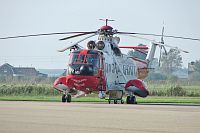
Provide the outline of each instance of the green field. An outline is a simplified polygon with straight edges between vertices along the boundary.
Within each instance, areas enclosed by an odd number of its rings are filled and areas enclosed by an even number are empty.
[[[200,82],[182,81],[175,82],[169,81],[155,81],[153,82],[147,82],[147,84],[150,94],[151,95],[146,98],[141,98],[137,97],[137,102],[140,103],[193,103],[200,104]],[[61,101],[61,93],[53,89],[52,84],[53,83],[21,83],[13,82],[15,83],[9,82],[11,83],[0,83],[0,100],[9,100],[30,101],[48,101],[57,102]],[[91,94],[86,97],[76,98],[72,99],[72,102],[106,102],[106,100],[99,99],[97,94]],[[125,101],[125,96],[124,99]]]

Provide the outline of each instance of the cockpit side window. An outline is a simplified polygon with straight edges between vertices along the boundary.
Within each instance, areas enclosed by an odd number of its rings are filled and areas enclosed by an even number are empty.
[[[73,64],[74,62],[78,62],[78,54],[71,54],[69,62],[69,64]]]
[[[98,57],[96,54],[89,54],[87,55],[86,56],[86,62],[87,64],[91,64],[97,67],[98,67],[98,60],[99,62]]]
[[[85,60],[85,55],[80,55],[79,59],[80,63],[86,63],[84,62]]]

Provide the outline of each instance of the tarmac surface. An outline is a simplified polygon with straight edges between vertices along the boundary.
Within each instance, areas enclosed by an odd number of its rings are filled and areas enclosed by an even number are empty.
[[[0,133],[135,133],[149,133],[153,132],[160,133],[200,133],[200,106],[166,105],[136,105],[118,104],[96,103],[68,103],[46,102],[38,102],[16,101],[0,101]]]

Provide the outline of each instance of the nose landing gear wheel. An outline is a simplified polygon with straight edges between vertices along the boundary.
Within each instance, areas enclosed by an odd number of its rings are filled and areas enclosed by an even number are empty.
[[[62,102],[66,102],[70,103],[71,101],[71,95],[69,94],[65,95],[67,94],[63,94],[62,98]]]

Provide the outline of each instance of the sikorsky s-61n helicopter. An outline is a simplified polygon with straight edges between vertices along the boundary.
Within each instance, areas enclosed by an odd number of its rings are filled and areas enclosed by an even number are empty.
[[[109,104],[113,100],[116,105],[119,101],[123,104],[124,102],[122,98],[125,94],[127,96],[126,101],[127,104],[136,104],[136,96],[142,97],[146,97],[150,94],[145,83],[143,80],[147,77],[150,68],[149,63],[153,60],[157,46],[158,47],[165,50],[165,46],[179,50],[186,53],[188,52],[175,47],[170,46],[164,44],[163,37],[167,37],[200,41],[200,39],[172,36],[167,36],[162,34],[160,35],[156,34],[152,34],[129,32],[120,32],[114,29],[108,25],[108,21],[113,21],[115,20],[101,19],[105,21],[107,24],[96,31],[86,32],[69,32],[55,33],[39,34],[19,36],[0,38],[1,39],[5,39],[36,36],[41,36],[61,34],[76,34],[59,40],[65,40],[81,36],[86,36],[86,37],[74,43],[59,51],[59,52],[63,52],[70,49],[70,57],[67,68],[66,75],[58,78],[54,83],[54,88],[59,91],[63,93],[62,98],[62,102],[71,102],[72,95],[75,96],[79,96],[95,92],[99,92],[99,98],[104,99],[108,97]],[[119,46],[120,38],[116,36],[117,35],[126,35],[132,37],[143,39],[150,41],[150,47],[144,46]],[[121,48],[133,49],[145,55],[146,57],[145,59],[135,58],[126,55],[121,52]],[[158,42],[141,37],[135,35],[140,35],[161,36],[161,42]],[[79,43],[94,36],[98,36],[96,40],[89,40],[87,43],[87,48],[83,48]]]

